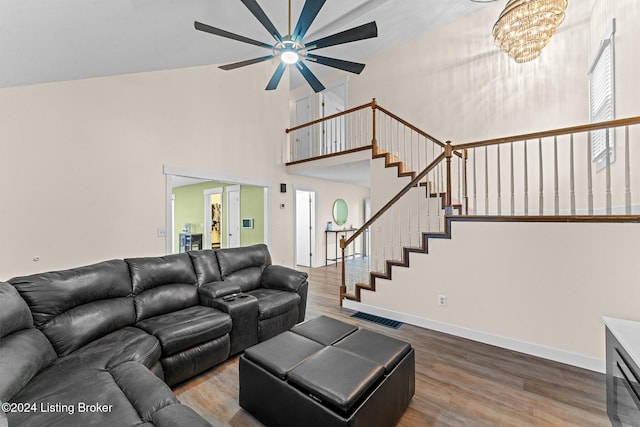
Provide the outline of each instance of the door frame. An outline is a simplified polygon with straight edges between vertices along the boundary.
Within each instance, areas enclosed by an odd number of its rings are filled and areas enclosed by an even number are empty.
[[[293,255],[294,264],[297,265],[298,240],[297,237],[297,206],[298,200],[297,195],[297,191],[302,191],[314,193],[314,212],[315,224],[312,224],[313,228],[313,233],[311,233],[312,240],[311,243],[312,254],[311,259],[311,268],[319,266],[317,257],[318,223],[318,192],[316,188],[304,186],[293,185],[294,199],[294,216],[293,227],[294,243],[293,248],[294,254]]]
[[[271,246],[272,226],[271,216],[272,214],[272,193],[271,189],[273,185],[272,181],[261,179],[220,173],[206,170],[192,169],[164,164],[163,167],[163,173],[165,176],[165,222],[166,226],[165,247],[166,254],[173,254],[173,246],[174,230],[167,225],[172,225],[172,201],[173,177],[176,176],[213,181],[263,187],[265,196],[264,201],[264,219],[265,223],[264,232],[264,242],[267,246]]]

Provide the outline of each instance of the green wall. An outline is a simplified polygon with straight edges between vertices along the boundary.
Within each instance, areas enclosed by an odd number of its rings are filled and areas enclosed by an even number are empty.
[[[175,207],[174,252],[178,252],[179,241],[178,237],[185,222],[195,224],[195,233],[205,233],[204,203],[203,190],[225,187],[231,184],[210,181],[197,184],[173,188],[173,193],[175,200]],[[241,229],[240,238],[241,247],[264,242],[264,191],[262,187],[246,186],[242,185],[240,189],[240,212],[241,218],[254,218],[254,229]],[[227,242],[226,221],[224,217],[226,209],[226,194],[223,190],[222,197],[222,226],[221,233],[222,247],[226,247]]]
[[[264,242],[264,189],[261,187],[241,186],[240,197],[240,206],[241,218],[254,218],[254,229],[249,229],[241,228],[240,233],[240,243],[242,247]]]

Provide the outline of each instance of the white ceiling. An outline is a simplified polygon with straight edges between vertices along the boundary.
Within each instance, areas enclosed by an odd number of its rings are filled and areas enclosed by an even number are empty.
[[[265,55],[265,49],[218,37],[195,30],[192,25],[195,20],[268,43],[273,42],[268,33],[239,0],[0,0],[0,87],[6,87],[152,71],[213,64],[223,64]],[[323,36],[374,20],[378,23],[379,38],[324,49],[319,54],[357,61],[477,10],[483,4],[465,0],[328,0],[313,24],[305,40]],[[261,6],[281,33],[287,33],[287,0],[259,0]],[[304,1],[292,0],[294,26]],[[310,68],[320,76],[331,69],[311,63]],[[296,73],[292,73],[292,88],[303,82]]]
[[[263,56],[270,52],[261,48],[194,30],[193,24],[195,20],[268,43],[274,42],[271,36],[239,0],[0,0],[0,87],[8,87],[136,73],[233,62]],[[466,0],[327,0],[304,40],[308,41],[375,20],[378,27],[378,38],[324,49],[318,54],[354,61],[366,62],[367,57],[457,19],[480,8],[484,4]],[[368,186],[368,162],[356,164],[309,169],[305,175]],[[288,0],[257,0],[267,15],[283,35],[288,31]],[[299,15],[305,0],[292,0],[292,27]],[[308,62],[309,67],[319,78],[333,69]],[[305,83],[296,71],[290,74],[292,88]]]

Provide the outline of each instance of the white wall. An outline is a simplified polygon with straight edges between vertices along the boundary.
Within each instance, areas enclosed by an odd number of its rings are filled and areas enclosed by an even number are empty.
[[[253,82],[267,81],[273,71],[270,63],[226,73],[212,66],[3,89],[0,90],[0,236],[0,280],[18,275],[77,266],[112,258],[161,255],[165,253],[165,239],[157,237],[157,228],[167,228],[164,165],[272,182],[272,253],[274,263],[293,264],[294,182],[316,186],[320,192],[348,194],[361,188],[288,175],[282,162],[282,148],[285,144],[285,128],[289,125],[288,90],[285,83],[278,91],[267,92]],[[279,193],[280,182],[288,183],[288,193]]]
[[[362,291],[362,303],[479,332],[594,359],[604,359],[604,327],[600,317],[607,316],[640,320],[640,290],[636,257],[640,250],[640,224],[530,223],[477,223],[453,222],[451,240],[433,239],[429,241],[429,254],[410,254],[410,268],[393,268],[393,281],[376,280],[376,292]],[[447,307],[438,307],[438,295],[447,295]]]

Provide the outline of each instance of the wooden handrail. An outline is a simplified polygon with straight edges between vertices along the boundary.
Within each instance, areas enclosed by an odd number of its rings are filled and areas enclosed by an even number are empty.
[[[362,226],[355,232],[347,240],[341,239],[340,246],[343,249],[353,242],[356,238],[375,222],[405,194],[412,188],[417,186],[423,178],[445,158],[445,153],[443,152],[435,159],[421,172],[410,182],[402,189],[387,203],[377,212]]]
[[[400,123],[435,143],[440,146],[444,148],[446,144],[442,142],[423,131],[404,120],[382,107],[377,104],[376,108]]]
[[[519,135],[508,137],[492,139],[475,142],[452,145],[454,150],[460,150],[487,146],[527,140],[532,140],[555,136],[579,133],[603,129],[640,124],[640,116],[603,122],[583,125],[552,130]]]
[[[367,108],[375,108],[375,101],[368,103],[328,116],[306,123],[290,128],[286,129],[285,132],[287,133],[307,127],[345,115],[349,114],[353,112]]]

